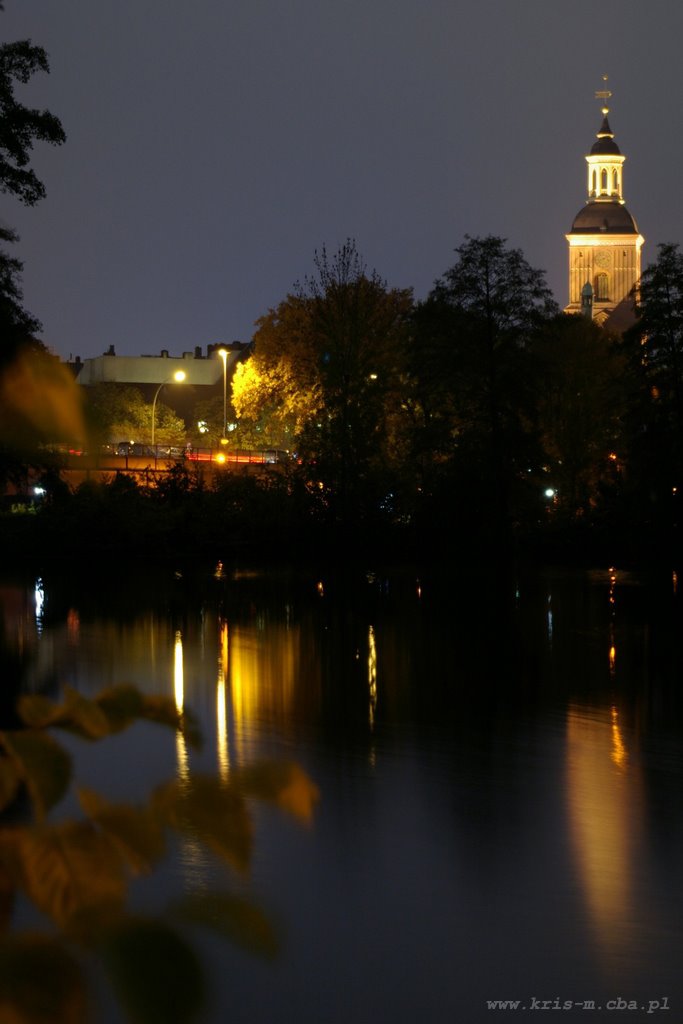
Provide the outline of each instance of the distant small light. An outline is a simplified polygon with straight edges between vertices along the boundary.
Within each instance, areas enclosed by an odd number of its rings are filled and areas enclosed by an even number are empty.
[[[226,456],[224,453],[220,452],[215,457],[215,461],[219,463],[225,463],[226,461]]]
[[[38,486],[33,487],[33,492],[35,496],[43,496],[47,493],[46,492],[45,488]]]
[[[554,497],[556,493],[556,491],[552,488],[547,488],[544,492],[545,497],[550,498]]]
[[[209,432],[209,427],[207,421],[198,421],[197,426],[199,432],[203,434]]]

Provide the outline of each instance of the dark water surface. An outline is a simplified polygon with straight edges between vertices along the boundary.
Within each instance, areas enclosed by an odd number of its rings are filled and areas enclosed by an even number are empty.
[[[212,938],[199,940],[214,990],[209,1024],[345,1024],[369,1021],[390,1024],[520,1024],[524,1021],[683,1021],[683,601],[674,572],[646,579],[620,571],[535,571],[508,577],[491,571],[420,578],[413,572],[313,575],[222,570],[199,579],[100,581],[6,580],[0,590],[5,638],[5,679],[56,698],[66,683],[90,697],[111,683],[132,682],[147,692],[172,694],[198,714],[206,744],[198,753],[160,727],[144,724],[95,746],[69,739],[79,775],[110,799],[135,800],[166,778],[209,769],[222,776],[263,756],[297,760],[315,780],[322,797],[310,828],[269,809],[258,808],[254,865],[248,882],[238,880],[282,927],[282,954],[271,964]],[[134,897],[144,909],[162,907],[172,896],[232,881],[221,866],[199,848],[186,843],[157,876],[135,884]],[[519,1009],[488,1008],[494,1000],[519,1000]],[[103,1007],[103,1020],[117,1020],[111,1007]]]

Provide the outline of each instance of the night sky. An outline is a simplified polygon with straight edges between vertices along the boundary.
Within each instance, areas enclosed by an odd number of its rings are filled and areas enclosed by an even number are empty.
[[[681,95],[683,91],[683,5],[675,0],[573,0],[191,0],[6,0],[0,24],[3,42],[27,37],[48,51],[52,69],[19,92],[25,103],[48,108],[61,119],[69,140],[63,147],[36,146],[33,165],[47,186],[48,198],[32,210],[0,195],[0,219],[22,236],[15,253],[24,261],[24,305],[44,323],[43,340],[62,357],[98,355],[114,344],[117,354],[181,353],[209,343],[251,339],[255,320],[281,301],[312,270],[315,249],[333,251],[350,236],[371,268],[394,287],[412,287],[419,299],[454,261],[453,250],[469,235],[499,234],[545,272],[559,304],[566,303],[567,232],[586,197],[585,160],[600,123],[600,103],[594,95],[609,74],[611,127],[625,156],[624,197],[646,240],[644,262],[653,260],[658,242],[683,242]]]

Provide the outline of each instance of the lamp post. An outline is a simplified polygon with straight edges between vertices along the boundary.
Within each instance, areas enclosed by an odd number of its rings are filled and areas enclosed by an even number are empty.
[[[221,358],[223,362],[223,423],[222,438],[225,443],[227,431],[227,360],[228,352],[223,346],[218,350],[218,354]]]
[[[158,387],[154,396],[152,407],[152,420],[151,443],[153,449],[155,445],[155,413],[157,400],[160,392],[165,385],[174,381],[179,383],[184,381],[186,376],[185,371],[179,370],[173,374],[173,376],[162,382]]]

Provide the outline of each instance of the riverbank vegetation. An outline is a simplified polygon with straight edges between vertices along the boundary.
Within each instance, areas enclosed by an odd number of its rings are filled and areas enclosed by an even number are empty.
[[[349,555],[371,551],[399,558],[440,558],[446,553],[471,558],[517,554],[584,561],[676,555],[683,462],[680,359],[683,336],[683,260],[675,246],[661,246],[658,261],[644,273],[635,326],[624,335],[611,334],[590,320],[558,312],[543,277],[500,238],[468,238],[456,251],[457,259],[423,302],[415,303],[409,292],[391,289],[373,272],[367,272],[352,241],[330,257],[324,252],[315,259],[316,274],[259,323],[252,354],[235,375],[231,402],[242,429],[290,457],[259,469],[179,464],[151,479],[122,472],[69,489],[42,449],[4,445],[4,479],[22,490],[30,478],[44,493],[37,505],[5,498],[1,547],[5,558],[159,559],[228,556],[246,552],[291,560],[322,551]],[[6,438],[38,439],[46,433],[45,405],[36,391],[34,403],[4,408]],[[65,388],[50,406],[66,426],[77,421]]]

